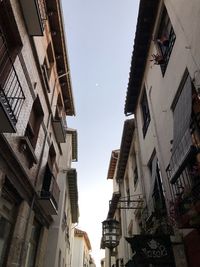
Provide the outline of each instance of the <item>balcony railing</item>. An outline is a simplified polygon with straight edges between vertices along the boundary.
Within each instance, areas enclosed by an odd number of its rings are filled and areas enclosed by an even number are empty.
[[[180,170],[178,170],[177,174],[176,179],[171,179],[170,165],[168,168],[167,172],[170,183],[171,192],[172,198],[170,211],[173,221],[177,224],[179,228],[185,228],[200,227],[200,164],[197,160],[196,153],[190,153],[190,157],[187,157],[187,160],[180,166]]]
[[[54,176],[49,169],[48,167],[45,173],[42,189],[40,193],[40,202],[46,212],[51,215],[56,215],[58,210],[58,206],[59,200],[60,190],[58,185],[56,181]]]
[[[199,228],[200,226],[200,181],[199,183],[195,185],[191,188],[190,189],[182,188],[182,192],[176,195],[172,203],[171,204],[171,215],[173,216],[173,220],[175,221],[179,228]]]
[[[35,36],[39,36],[43,35],[44,25],[46,18],[46,10],[45,1],[43,0],[28,0],[30,1],[24,0],[20,0],[24,16],[24,17],[26,23],[27,29],[30,35]]]
[[[170,178],[170,182],[173,183],[174,183],[181,173],[184,168],[185,165],[189,158],[197,152],[197,150],[195,146],[193,145],[192,138],[190,131],[190,129],[188,129],[183,136],[183,137],[179,143],[178,143],[176,148],[173,153],[170,162],[170,167],[168,170],[168,171]]]
[[[15,126],[18,120],[19,115],[21,111],[25,98],[17,73],[9,53],[5,38],[2,32],[0,31],[0,69],[0,102],[1,106],[0,111],[1,124],[0,128],[0,132],[15,132]]]

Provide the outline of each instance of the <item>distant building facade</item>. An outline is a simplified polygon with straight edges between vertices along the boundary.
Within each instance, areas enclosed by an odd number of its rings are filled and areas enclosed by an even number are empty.
[[[72,262],[72,267],[89,267],[96,266],[92,258],[90,253],[92,248],[91,247],[90,241],[88,236],[86,232],[79,229],[75,228],[74,235],[73,251]]]

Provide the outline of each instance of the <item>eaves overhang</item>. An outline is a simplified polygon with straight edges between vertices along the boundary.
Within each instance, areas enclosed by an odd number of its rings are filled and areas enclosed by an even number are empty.
[[[71,206],[71,209],[72,223],[77,223],[78,221],[79,214],[78,199],[78,193],[77,178],[77,174],[76,169],[70,169],[69,171],[68,169],[67,175],[69,190],[69,194]]]
[[[112,179],[114,178],[115,170],[116,170],[117,162],[119,155],[119,149],[117,150],[113,150],[111,154],[109,166],[108,170],[107,179]]]
[[[48,14],[48,18],[50,26],[55,56],[56,60],[56,64],[59,82],[61,87],[63,97],[64,101],[65,109],[67,115],[71,116],[75,115],[74,99],[73,96],[71,80],[70,73],[69,62],[67,53],[65,33],[64,26],[63,16],[61,2],[60,0],[48,0],[47,2],[46,0],[46,5]]]
[[[75,228],[75,236],[79,237],[83,237],[85,241],[85,242],[87,245],[88,250],[91,250],[92,249],[91,245],[87,232],[81,230],[77,228]]]
[[[127,162],[129,155],[130,150],[134,132],[135,127],[134,120],[135,119],[129,119],[124,122],[124,125],[122,137],[120,148],[119,160],[118,163],[116,176],[116,180],[119,181],[123,180],[126,168]]]
[[[124,112],[126,116],[133,114],[136,107],[137,102],[141,87],[144,73],[148,54],[150,46],[152,39],[152,35],[158,8],[160,0],[141,0],[140,2],[136,30],[133,50],[130,70],[126,98],[125,103],[125,107]]]
[[[107,219],[109,219],[113,218],[117,208],[118,202],[120,198],[121,194],[120,196],[120,192],[114,192],[112,196],[112,200],[111,198],[109,205],[109,209],[107,217]]]

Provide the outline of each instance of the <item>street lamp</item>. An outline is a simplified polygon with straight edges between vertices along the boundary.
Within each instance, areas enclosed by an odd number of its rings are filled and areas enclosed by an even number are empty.
[[[109,267],[111,267],[111,255],[112,249],[118,246],[120,237],[120,225],[118,221],[114,219],[107,219],[102,222],[102,237],[103,245],[109,249]]]

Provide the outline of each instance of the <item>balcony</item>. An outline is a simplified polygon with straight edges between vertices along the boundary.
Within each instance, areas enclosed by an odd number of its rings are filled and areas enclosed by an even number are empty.
[[[44,177],[41,193],[40,191],[40,197],[39,201],[41,205],[47,214],[52,215],[57,215],[58,209],[59,198],[60,192],[59,187],[55,179],[55,178],[47,164],[46,171]]]
[[[1,54],[0,61],[0,118],[1,122],[0,127],[0,133],[12,133],[16,132],[16,128],[15,128],[22,106],[24,102],[25,98],[17,73],[9,53],[5,38],[2,32],[0,30],[0,56]]]
[[[171,220],[181,228],[199,228],[200,224],[200,151],[199,142],[200,116],[199,112],[193,115],[190,124],[190,129],[187,129],[177,147],[172,155],[169,166],[166,171],[168,176],[169,183],[171,190],[171,194],[172,198],[170,202],[170,212]]]
[[[142,227],[141,229],[142,233],[157,234],[168,234],[172,233],[172,229],[167,217],[167,211],[163,199],[159,199],[153,200],[153,198],[152,198],[148,200],[148,202],[147,206],[142,209],[141,210],[141,216],[140,218]]]
[[[66,135],[67,131],[66,132],[67,127],[66,120],[65,116],[55,116],[52,121],[53,127],[57,142],[60,143],[65,143],[66,139]]]
[[[177,224],[179,228],[199,228],[200,224],[200,184],[199,180],[200,174],[200,168],[196,165],[192,165],[192,166],[188,164],[182,172],[180,176],[172,186],[171,184],[173,200],[171,201],[170,212],[172,218]]]
[[[21,5],[24,17],[25,22],[27,27],[28,33],[32,36],[42,36],[43,34],[44,27],[44,23],[46,19],[46,12],[45,1],[43,0],[28,0],[30,1],[24,0],[20,0]]]
[[[179,228],[199,228],[200,224],[200,181],[199,183],[200,171],[199,166],[195,163],[190,161],[185,167],[175,183],[171,185],[172,198],[173,198],[170,204],[170,215],[172,220],[177,224]]]

